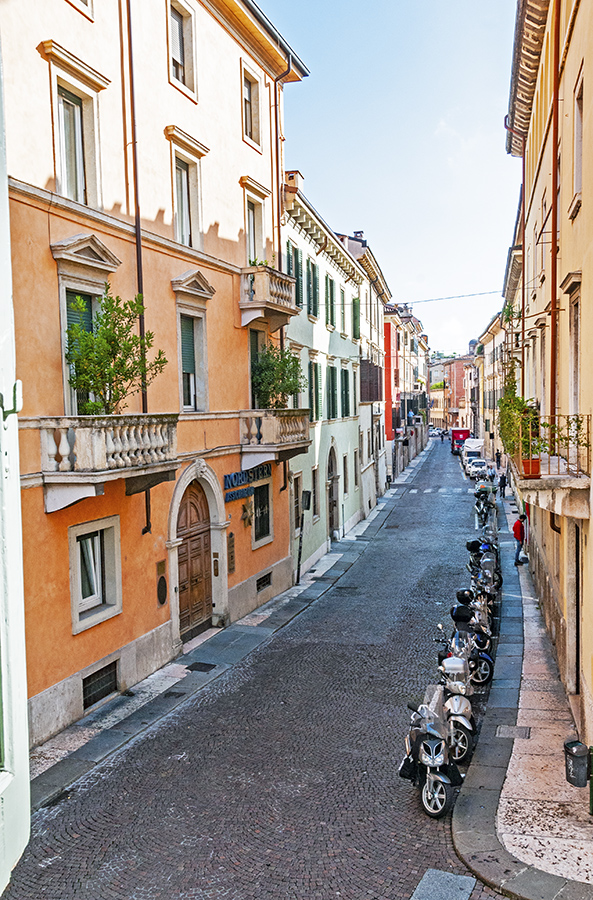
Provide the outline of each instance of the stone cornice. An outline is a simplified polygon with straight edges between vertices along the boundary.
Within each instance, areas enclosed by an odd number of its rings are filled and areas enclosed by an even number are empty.
[[[324,252],[343,273],[348,281],[353,281],[358,287],[364,280],[362,272],[354,259],[348,252],[334,233],[315,211],[303,195],[300,190],[289,185],[284,185],[284,208],[295,224],[302,229],[317,246],[319,253]]]
[[[514,131],[507,131],[506,151],[515,156],[522,156],[523,150],[521,135],[526,137],[528,133],[547,20],[550,0],[519,0],[517,8],[509,104],[509,125]]]

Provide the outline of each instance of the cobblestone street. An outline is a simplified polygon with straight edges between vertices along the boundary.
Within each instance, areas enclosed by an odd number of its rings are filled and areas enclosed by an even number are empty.
[[[407,900],[428,868],[468,875],[452,847],[450,819],[431,821],[422,811],[418,790],[397,776],[409,719],[407,700],[421,700],[427,683],[436,679],[435,627],[438,621],[446,622],[455,591],[467,585],[465,542],[474,531],[472,483],[462,479],[458,461],[440,441],[427,454],[414,479],[396,489],[389,517],[360,558],[330,590],[272,638],[148,732],[133,741],[77,783],[63,800],[34,814],[31,841],[4,896],[6,900],[75,898],[155,900],[159,898],[251,900],[267,898],[298,900]],[[494,897],[494,891],[477,884],[471,899]],[[340,542],[337,552],[347,552],[347,541]]]

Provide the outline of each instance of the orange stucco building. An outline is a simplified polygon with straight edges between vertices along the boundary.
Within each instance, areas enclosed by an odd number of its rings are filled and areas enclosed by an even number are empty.
[[[7,0],[0,25],[6,77],[6,119],[17,365],[25,402],[19,417],[20,438],[26,629],[31,743],[44,740],[113,692],[125,690],[178,654],[184,641],[210,625],[232,622],[292,584],[287,460],[309,447],[308,410],[255,410],[249,368],[262,343],[279,340],[283,327],[296,312],[293,278],[280,272],[281,101],[284,81],[300,81],[308,72],[257,6],[248,0],[129,0],[50,0],[40,6],[31,0]],[[146,326],[169,360],[163,374],[116,415],[81,415],[65,357],[72,298],[81,295],[92,318],[108,280],[113,294],[131,299],[142,287]]]

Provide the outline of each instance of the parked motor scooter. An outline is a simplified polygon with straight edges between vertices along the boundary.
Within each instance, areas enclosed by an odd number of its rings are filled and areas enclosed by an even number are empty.
[[[406,753],[399,768],[399,775],[420,787],[422,804],[425,812],[432,818],[440,818],[450,810],[454,799],[454,787],[462,785],[462,779],[457,765],[449,760],[447,740],[447,730],[442,718],[425,704],[408,703],[408,707],[412,712],[410,729],[405,738]]]

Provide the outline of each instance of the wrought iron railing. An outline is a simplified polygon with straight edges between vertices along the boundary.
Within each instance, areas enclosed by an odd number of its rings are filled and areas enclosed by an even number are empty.
[[[591,475],[591,415],[568,415],[538,416],[530,413],[517,416],[517,426],[511,440],[511,446],[507,448],[513,458],[520,477],[533,478],[549,476],[580,477]]]

